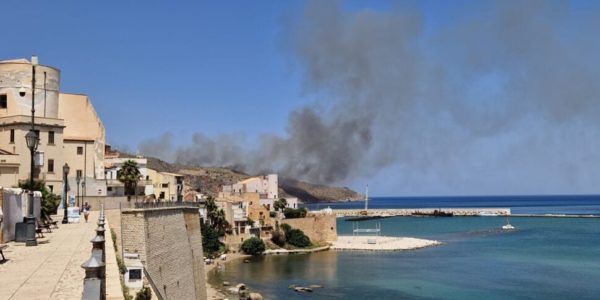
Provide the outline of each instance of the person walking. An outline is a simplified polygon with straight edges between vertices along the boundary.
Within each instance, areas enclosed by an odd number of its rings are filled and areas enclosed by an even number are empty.
[[[91,207],[88,203],[89,202],[85,202],[84,207],[83,205],[83,210],[84,216],[86,223],[88,222],[88,218],[90,213]]]

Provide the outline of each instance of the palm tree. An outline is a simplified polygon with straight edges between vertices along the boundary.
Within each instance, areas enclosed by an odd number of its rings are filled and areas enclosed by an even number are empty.
[[[218,231],[220,235],[224,235],[226,231],[230,226],[230,225],[226,219],[224,209],[219,209],[215,202],[214,198],[212,196],[208,196],[206,200],[206,218],[210,226]]]
[[[229,226],[229,224],[225,217],[225,213],[223,209],[219,209],[217,212],[215,217],[213,226],[218,231],[220,235],[224,235]]]
[[[206,207],[207,219],[211,225],[213,225],[215,218],[216,220],[217,212],[218,208],[213,197],[212,196],[208,196],[206,200]]]
[[[129,202],[131,198],[131,195],[135,193],[135,189],[139,180],[142,176],[139,170],[135,161],[131,160],[126,160],[123,164],[121,168],[117,173],[117,179],[124,184],[125,191]]]

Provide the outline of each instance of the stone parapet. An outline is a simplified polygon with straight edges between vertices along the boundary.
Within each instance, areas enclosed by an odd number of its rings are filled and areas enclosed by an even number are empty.
[[[148,275],[156,286],[160,295],[164,299],[206,299],[205,278],[199,213],[197,208],[187,207],[158,207],[156,208],[135,208],[122,210],[121,223],[123,251],[129,253],[138,253]]]

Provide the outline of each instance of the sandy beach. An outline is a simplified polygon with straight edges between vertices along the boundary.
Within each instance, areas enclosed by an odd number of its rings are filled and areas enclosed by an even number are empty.
[[[226,260],[215,259],[214,263],[207,265],[205,264],[206,287],[207,295],[207,299],[224,299],[228,298],[219,290],[220,286],[214,286],[209,283],[208,276],[209,272],[218,266],[222,266],[227,263],[236,260],[246,258],[251,256],[245,254],[239,253],[228,253]]]
[[[333,242],[331,249],[336,250],[362,250],[385,251],[412,250],[442,244],[438,241],[406,237],[365,236],[338,236],[337,241]]]

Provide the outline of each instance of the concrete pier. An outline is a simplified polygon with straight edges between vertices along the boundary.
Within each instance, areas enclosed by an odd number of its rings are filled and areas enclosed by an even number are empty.
[[[433,214],[434,210],[453,213],[454,216],[476,216],[481,214],[502,216],[511,215],[511,208],[407,208],[403,209],[368,209],[366,216],[410,216],[417,213]],[[333,213],[339,217],[354,216],[361,216],[364,209],[332,209]]]

